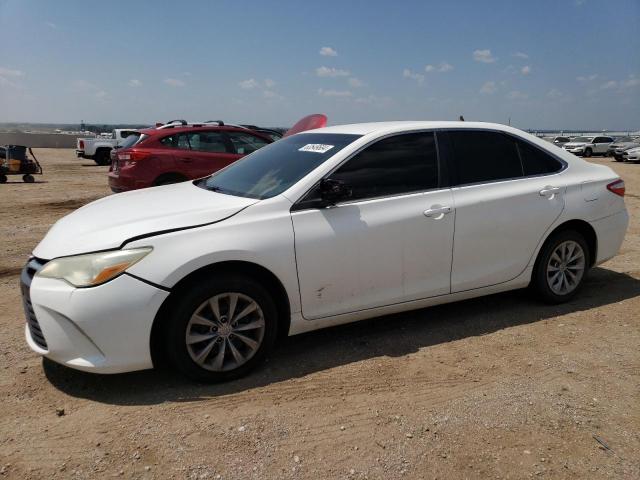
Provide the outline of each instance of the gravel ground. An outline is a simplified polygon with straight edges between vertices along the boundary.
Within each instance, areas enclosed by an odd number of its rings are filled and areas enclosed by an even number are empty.
[[[386,478],[640,478],[640,165],[619,164],[603,158],[592,161],[612,166],[626,181],[631,223],[620,256],[593,270],[583,291],[573,302],[559,306],[542,305],[519,291],[367,321],[290,338],[281,345],[262,369],[237,382],[207,386],[188,383],[170,372],[150,371],[111,376],[84,374],[44,361],[28,349],[23,338],[24,321],[18,287],[18,272],[32,249],[57,219],[89,201],[107,195],[106,168],[75,158],[72,150],[37,149],[46,172],[36,184],[11,183],[0,186],[0,398],[0,478],[175,478],[179,479],[286,478]]]

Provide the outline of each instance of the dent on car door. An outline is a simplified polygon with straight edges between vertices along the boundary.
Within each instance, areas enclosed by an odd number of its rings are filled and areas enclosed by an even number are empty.
[[[432,132],[397,135],[381,140],[365,149],[350,159],[328,177],[343,182],[352,189],[353,195],[330,208],[309,208],[291,212],[295,234],[295,246],[303,315],[308,319],[321,318],[449,293],[454,217],[451,189],[440,188],[435,138]],[[300,201],[311,204],[320,197],[318,186]]]
[[[531,144],[499,132],[463,130],[448,132],[443,138],[448,137],[449,142],[440,142],[447,154],[454,159],[457,186],[452,189],[456,209],[455,232],[451,278],[451,292],[458,292],[506,282],[515,278],[526,269],[539,242],[563,210],[565,185],[560,174],[552,174],[563,169],[563,164],[547,152]]]

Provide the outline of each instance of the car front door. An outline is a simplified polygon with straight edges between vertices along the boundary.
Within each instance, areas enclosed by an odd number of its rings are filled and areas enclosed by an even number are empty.
[[[605,154],[609,146],[613,140],[608,137],[596,137],[593,142],[594,153],[601,154]]]
[[[439,168],[434,132],[421,132],[393,136],[380,140],[364,149],[344,163],[328,177],[345,183],[352,191],[352,196],[328,208],[309,207],[319,196],[319,185],[311,190],[292,210],[297,265],[303,316],[308,319],[321,318],[449,293],[454,214],[451,191]]]
[[[502,283],[514,279],[526,269],[539,242],[564,209],[564,191],[566,187],[560,175],[552,175],[563,168],[563,163],[537,146],[496,131],[472,130],[458,130],[448,132],[449,143],[445,141],[446,135],[442,133],[441,152],[449,158],[453,158],[455,186],[452,190],[456,209],[455,232],[451,279],[451,292],[459,292]]]

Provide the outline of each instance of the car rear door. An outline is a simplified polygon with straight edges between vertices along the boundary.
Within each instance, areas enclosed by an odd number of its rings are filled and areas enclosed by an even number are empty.
[[[230,142],[234,152],[237,156],[237,158],[247,155],[265,146],[270,143],[272,143],[270,139],[267,139],[247,131],[227,131],[226,134]]]
[[[330,208],[303,207],[319,195],[319,187],[315,187],[291,210],[295,236],[295,248],[303,316],[308,319],[321,318],[449,293],[454,217],[451,191],[439,169],[434,132],[421,132],[394,136],[380,140],[358,153],[328,176],[346,183],[353,189],[353,197]]]
[[[539,242],[564,209],[564,193],[566,186],[561,174],[554,174],[565,166],[560,160],[534,145],[498,131],[474,130],[457,130],[439,135],[440,153],[453,160],[455,185],[452,190],[456,212],[451,281],[451,292],[458,292],[502,283],[514,279],[526,269]]]
[[[233,150],[228,140],[223,132],[218,130],[200,130],[187,133],[190,149],[189,154],[180,159],[181,162],[185,163],[190,173],[188,177],[195,178],[206,176],[223,168],[237,160],[239,157]]]

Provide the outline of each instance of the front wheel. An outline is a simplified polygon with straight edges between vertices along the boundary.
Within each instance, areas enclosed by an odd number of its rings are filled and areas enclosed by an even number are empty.
[[[277,310],[268,292],[258,283],[249,278],[228,274],[195,283],[182,291],[182,295],[172,310],[166,332],[165,343],[170,360],[174,367],[188,377],[200,382],[216,382],[234,379],[243,376],[260,364],[275,342],[277,325]]]
[[[6,175],[4,174],[0,174],[0,183],[6,183],[8,179]]]
[[[592,151],[590,148],[586,148],[584,152],[584,157],[588,157],[586,158],[592,157],[593,152]]]
[[[584,238],[579,232],[571,230],[565,230],[552,235],[544,244],[538,256],[534,269],[531,286],[544,301],[555,304],[566,302],[573,298],[582,286],[587,274],[590,263],[590,254],[588,246]]]
[[[22,178],[23,178],[23,182],[28,183],[34,183],[35,179],[32,175],[28,174],[24,174]]]

